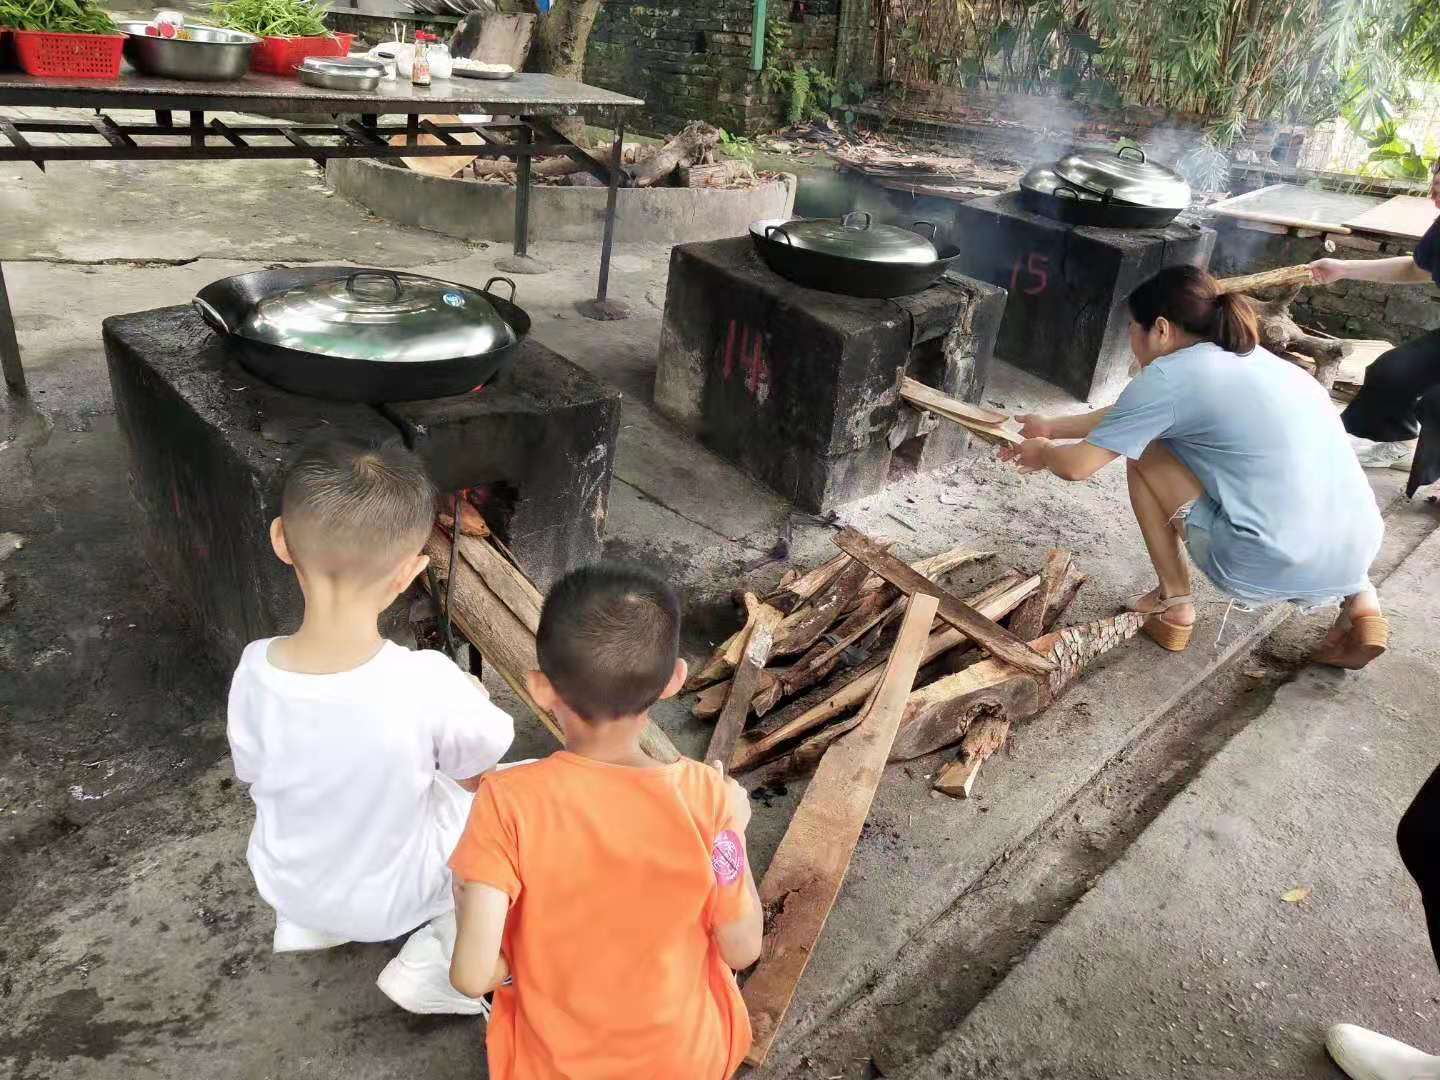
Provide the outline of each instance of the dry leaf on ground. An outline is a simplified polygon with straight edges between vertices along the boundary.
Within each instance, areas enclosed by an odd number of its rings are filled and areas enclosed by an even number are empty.
[[[1308,886],[1294,888],[1283,894],[1280,898],[1283,902],[1297,904],[1303,901],[1311,895],[1312,889]]]

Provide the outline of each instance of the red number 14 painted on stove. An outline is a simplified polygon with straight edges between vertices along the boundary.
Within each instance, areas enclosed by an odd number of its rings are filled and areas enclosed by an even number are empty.
[[[1024,294],[1033,296],[1043,294],[1048,286],[1048,256],[1031,253],[1027,256],[1017,257],[1011,272],[1010,289],[1012,293],[1017,290],[1022,269],[1022,260],[1032,284],[1022,290]]]

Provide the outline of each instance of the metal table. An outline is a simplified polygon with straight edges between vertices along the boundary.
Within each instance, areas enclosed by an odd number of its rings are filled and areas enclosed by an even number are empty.
[[[527,255],[531,160],[537,155],[567,154],[609,186],[596,302],[606,302],[618,187],[625,182],[622,166],[623,110],[643,105],[641,100],[572,81],[539,74],[520,74],[502,81],[455,78],[420,88],[398,78],[371,92],[336,91],[309,86],[294,79],[252,73],[233,83],[207,83],[145,77],[127,70],[116,80],[39,78],[11,72],[0,73],[0,111],[6,107],[93,108],[95,115],[81,119],[25,119],[0,113],[0,162],[32,162],[43,170],[49,161],[156,161],[312,159],[321,164],[332,158],[381,158],[453,155],[511,158],[517,165],[514,253]],[[549,121],[597,108],[609,114],[615,134],[607,161],[564,138]],[[26,386],[8,295],[0,267],[0,367],[11,394],[25,394]],[[428,116],[459,113],[491,115],[497,119],[485,124],[436,124]],[[113,110],[142,110],[155,115],[152,123],[110,117]],[[255,123],[224,122],[206,112],[260,114]],[[59,144],[31,141],[34,135],[86,136],[90,141]],[[461,132],[478,134],[481,144],[462,143],[454,136]],[[438,144],[420,145],[421,134],[435,136]],[[389,143],[396,134],[406,137],[395,146]],[[264,120],[277,115],[296,119]]]

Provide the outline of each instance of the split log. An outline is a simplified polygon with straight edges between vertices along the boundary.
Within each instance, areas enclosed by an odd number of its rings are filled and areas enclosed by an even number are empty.
[[[842,552],[787,584],[783,585],[775,592],[765,598],[766,603],[779,608],[788,614],[801,601],[808,600],[832,581],[844,567],[850,558]]]
[[[962,546],[953,548],[910,564],[912,569],[933,581],[959,567],[968,563],[982,561],[994,558],[996,553],[992,551],[974,551]],[[885,579],[873,573],[861,587],[861,597],[880,588],[892,588]]]
[[[1145,617],[1128,611],[1117,616],[1054,632],[1036,640],[1033,645],[1052,659],[1056,669],[1046,677],[1034,676],[998,659],[988,659],[911,693],[893,749],[894,760],[907,760],[931,753],[961,740],[975,720],[982,715],[1003,717],[1013,723],[1038,713],[1053,703],[1094,659],[1135,635]]]
[[[1290,315],[1290,307],[1302,287],[1296,284],[1280,296],[1270,301],[1252,301],[1258,317],[1261,345],[1273,352],[1281,353],[1292,352],[1311,358],[1314,362],[1313,376],[1327,391],[1332,388],[1343,360],[1351,354],[1353,347],[1348,341],[1311,334],[1299,326]]]
[[[858,728],[823,757],[758,888],[767,930],[759,961],[742,989],[753,1030],[753,1042],[746,1060],[756,1066],[764,1063],[843,882],[884,769],[906,697],[918,671],[939,600],[924,594],[913,597],[873,701]]]
[[[517,696],[563,745],[563,734],[557,721],[531,698],[525,686],[525,675],[538,667],[534,635],[488,586],[466,557],[462,548],[456,561],[453,582],[449,576],[450,539],[437,527],[424,547],[440,580],[446,583],[453,624],[503,678]],[[641,746],[649,756],[664,763],[676,762],[680,755],[663,731],[652,722],[641,735]]]
[[[836,669],[845,650],[874,628],[887,610],[899,611],[899,599],[892,599],[892,592],[877,590],[846,616],[832,635],[826,634],[792,666],[780,672],[768,673],[754,695],[753,706],[756,716],[764,716],[783,698],[792,696],[823,681]]]
[[[783,745],[860,706],[880,678],[877,663],[862,669],[851,679],[822,701],[755,739],[741,741],[732,760],[732,771],[739,774],[781,754]],[[1009,584],[1002,593],[983,599],[975,598],[977,609],[991,618],[999,618],[1009,613],[1039,587],[1039,577],[1035,576],[1020,582]],[[922,661],[923,665],[969,640],[965,634],[949,626],[931,632]]]
[[[918,409],[923,409],[963,427],[988,441],[1006,445],[1017,445],[1024,441],[1021,436],[1000,426],[1008,419],[1006,415],[975,407],[908,377],[902,377],[901,398]]]
[[[798,608],[783,620],[775,633],[773,656],[781,657],[804,652],[850,607],[870,572],[867,566],[857,561],[849,561],[832,582],[806,605]]]
[[[934,596],[939,600],[941,617],[992,654],[1027,672],[1044,675],[1055,670],[1055,665],[1007,630],[892,556],[872,540],[852,528],[845,528],[834,539],[835,544],[907,594],[921,593]]]
[[[946,765],[937,778],[934,786],[935,790],[959,798],[969,798],[983,762],[1006,744],[1011,728],[1011,721],[1003,717],[986,716],[975,723],[963,738],[958,759]]]
[[[720,143],[721,133],[719,129],[701,121],[693,121],[660,148],[658,152],[636,165],[630,172],[633,185],[639,187],[655,186],[669,177],[677,168],[698,163]]]
[[[740,662],[730,683],[729,695],[719,717],[706,752],[705,761],[724,763],[727,768],[749,712],[759,681],[772,650],[775,630],[780,620],[779,612],[761,605],[760,612],[751,629]]]
[[[699,691],[690,711],[697,720],[712,721],[718,717],[730,695],[730,679],[714,684]]]
[[[695,164],[681,167],[678,171],[678,179],[681,186],[691,188],[724,188],[741,179],[753,179],[755,175],[753,167],[746,161],[735,159],[726,159],[710,164]]]
[[[1041,573],[1041,583],[1036,593],[1017,609],[1009,621],[1009,627],[1016,636],[1028,642],[1045,633],[1047,609],[1053,605],[1064,588],[1073,562],[1071,553],[1058,549],[1052,549],[1047,554],[1046,561]]]
[[[726,639],[702,668],[688,677],[683,687],[684,692],[690,692],[727,678],[731,675],[739,661],[750,630],[758,618],[769,618],[762,614],[762,609],[770,607],[748,592],[745,596],[747,620],[740,630]]]
[[[531,173],[533,177],[543,177],[554,178],[584,171],[587,166],[569,157],[557,156],[532,161]],[[475,177],[498,176],[515,183],[517,170],[515,162],[475,158],[470,174]]]
[[[544,599],[530,580],[506,559],[486,540],[461,534],[457,545],[460,554],[480,576],[493,593],[505,604],[532,636],[537,633]]]
[[[478,509],[466,499],[459,500],[460,530],[463,535],[484,538],[491,537],[491,530]],[[455,508],[448,500],[444,500],[442,508],[437,516],[441,524],[448,530],[454,528],[454,519],[450,511]]]
[[[1248,293],[1274,287],[1313,284],[1313,276],[1309,264],[1302,264],[1252,274],[1219,279],[1217,283],[1221,293]]]

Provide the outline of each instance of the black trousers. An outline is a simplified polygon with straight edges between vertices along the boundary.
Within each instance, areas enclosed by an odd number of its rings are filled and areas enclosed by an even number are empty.
[[[1400,821],[1397,840],[1402,860],[1419,887],[1427,919],[1430,939],[1436,962],[1440,966],[1440,768],[1436,768]]]
[[[1440,479],[1440,329],[1382,354],[1366,371],[1363,386],[1341,416],[1345,427],[1351,435],[1380,442],[1393,442],[1420,438],[1406,493],[1412,496],[1417,489]]]

